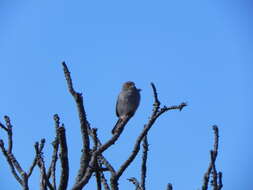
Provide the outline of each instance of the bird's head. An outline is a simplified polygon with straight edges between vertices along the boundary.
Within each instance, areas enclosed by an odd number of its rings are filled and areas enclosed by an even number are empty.
[[[125,90],[129,90],[136,89],[135,83],[131,81],[128,81],[124,83],[122,89]]]

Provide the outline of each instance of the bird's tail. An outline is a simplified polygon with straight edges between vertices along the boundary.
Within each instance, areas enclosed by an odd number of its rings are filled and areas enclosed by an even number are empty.
[[[113,136],[116,132],[117,130],[117,128],[122,119],[120,118],[119,118],[116,123],[111,132],[112,132]]]

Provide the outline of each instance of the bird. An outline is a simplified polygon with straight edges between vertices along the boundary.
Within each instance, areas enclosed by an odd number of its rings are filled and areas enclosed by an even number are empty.
[[[126,81],[122,86],[122,89],[118,96],[116,104],[116,114],[118,118],[118,120],[116,124],[112,130],[112,134],[116,134],[115,133],[117,130],[117,126],[120,121],[126,117],[132,117],[135,113],[139,105],[140,101],[140,93],[141,89],[137,89],[134,82],[130,81]]]

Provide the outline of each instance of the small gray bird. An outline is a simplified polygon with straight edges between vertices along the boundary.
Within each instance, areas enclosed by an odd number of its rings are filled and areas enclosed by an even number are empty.
[[[116,105],[116,114],[119,119],[112,131],[112,135],[113,134],[116,132],[117,126],[120,121],[127,116],[128,116],[132,117],[137,109],[139,105],[140,101],[140,89],[137,89],[134,82],[128,81],[123,84],[122,89],[118,97]]]

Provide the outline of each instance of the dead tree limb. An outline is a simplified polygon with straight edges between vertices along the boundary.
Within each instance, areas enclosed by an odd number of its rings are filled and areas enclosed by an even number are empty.
[[[143,190],[138,180],[134,177],[127,179],[129,181],[132,183],[133,183],[134,186],[135,184],[135,190]]]
[[[147,135],[146,135],[143,140],[142,146],[143,148],[142,158],[141,173],[141,180],[140,184],[143,190],[147,189],[146,188],[145,185],[146,179],[147,165],[146,167],[147,163],[148,152],[149,148],[147,147],[149,147]]]
[[[90,150],[90,143],[88,131],[90,127],[86,117],[86,114],[83,103],[83,98],[82,94],[75,91],[73,87],[72,80],[67,66],[64,61],[63,64],[62,62],[65,77],[69,91],[73,97],[76,103],[77,108],[79,117],[81,131],[83,147],[82,153],[80,161],[80,166],[76,179],[76,183],[77,183],[81,180],[85,173],[88,167],[90,159],[91,159]]]
[[[56,177],[56,165],[58,158],[59,141],[59,140],[58,136],[57,131],[60,126],[60,119],[58,115],[56,113],[53,118],[54,118],[55,124],[55,132],[56,136],[54,141],[52,143],[53,149],[53,153],[52,155],[50,167],[49,167],[47,175],[48,178],[52,177],[52,184],[55,190],[56,188],[57,190]]]
[[[60,182],[59,185],[58,190],[66,190],[67,188],[69,175],[69,171],[68,154],[68,149],[66,140],[65,129],[63,124],[62,126],[57,129],[57,135],[59,139],[60,151],[61,170]]]
[[[204,175],[203,181],[202,190],[207,190],[208,188],[210,177],[211,173],[212,174],[212,178],[211,185],[213,186],[213,190],[219,190],[223,187],[222,180],[222,174],[220,171],[217,175],[216,165],[215,164],[218,153],[219,137],[219,131],[217,126],[215,125],[213,126],[214,134],[214,145],[213,150],[210,151],[210,162],[207,170],[205,174]]]
[[[34,160],[28,171],[29,172],[25,172],[17,160],[15,156],[12,151],[13,147],[13,136],[12,138],[13,130],[12,132],[13,127],[11,123],[10,119],[8,116],[4,116],[5,124],[0,123],[0,128],[1,128],[7,133],[8,141],[8,148],[6,149],[4,145],[4,141],[1,139],[0,140],[0,147],[4,156],[5,157],[8,164],[14,177],[22,187],[23,189],[24,190],[29,190],[28,184],[28,180],[32,173],[35,166],[34,165]]]

